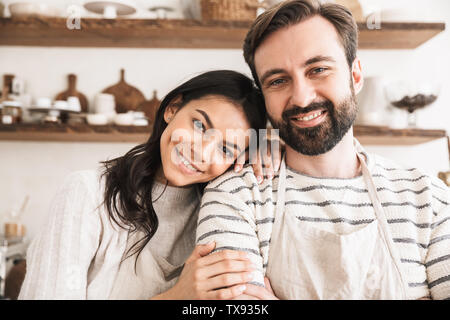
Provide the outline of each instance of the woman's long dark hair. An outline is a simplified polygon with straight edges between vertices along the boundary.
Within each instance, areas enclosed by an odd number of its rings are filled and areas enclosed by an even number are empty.
[[[256,130],[266,128],[266,117],[264,100],[262,94],[251,79],[240,73],[228,70],[218,70],[204,73],[189,80],[168,93],[162,101],[156,115],[152,133],[147,142],[135,147],[121,157],[102,162],[104,169],[102,176],[105,180],[104,204],[110,218],[118,225],[123,228],[130,228],[131,232],[141,230],[146,235],[130,247],[127,258],[137,253],[136,262],[143,249],[153,236],[158,228],[158,217],[153,207],[152,190],[156,173],[161,166],[160,139],[167,125],[164,119],[166,108],[176,99],[181,97],[181,101],[176,107],[181,108],[191,101],[210,95],[216,95],[223,96],[231,102],[242,107],[251,127]]]

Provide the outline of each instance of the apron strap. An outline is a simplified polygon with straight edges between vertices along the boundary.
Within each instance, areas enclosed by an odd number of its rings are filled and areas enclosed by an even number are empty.
[[[367,187],[369,196],[374,208],[375,214],[382,232],[381,234],[387,246],[389,252],[394,262],[395,267],[398,273],[403,284],[402,289],[404,298],[406,298],[406,291],[405,287],[406,283],[402,273],[400,269],[400,264],[401,262],[394,244],[389,228],[385,213],[380,200],[372,177],[368,168],[365,160],[363,156],[357,151],[357,156],[360,161],[364,180]]]

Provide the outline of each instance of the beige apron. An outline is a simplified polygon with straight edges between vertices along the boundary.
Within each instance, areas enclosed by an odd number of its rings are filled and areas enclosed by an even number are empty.
[[[171,264],[165,259],[152,252],[151,246],[146,246],[139,256],[137,262],[135,271],[135,266],[136,254],[122,261],[110,295],[108,299],[115,300],[126,300],[130,299],[137,300],[143,300],[148,299],[168,290],[174,286],[183,268],[184,264],[176,265]],[[127,252],[130,246],[143,236],[139,233],[132,233],[127,242]],[[190,246],[185,248],[187,252],[193,251]]]
[[[278,187],[278,195],[275,218],[270,245],[268,265],[266,275],[270,281],[276,297],[283,299],[406,299],[406,286],[400,270],[400,259],[395,249],[384,212],[371,176],[363,156],[356,152],[361,164],[362,172],[375,213],[376,219],[365,227],[353,233],[340,235],[314,228],[299,220],[293,215],[284,213],[285,200],[286,166],[284,158],[281,164]],[[359,143],[355,141],[357,151],[360,147]]]

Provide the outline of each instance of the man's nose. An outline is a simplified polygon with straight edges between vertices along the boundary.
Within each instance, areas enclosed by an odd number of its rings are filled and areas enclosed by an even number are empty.
[[[305,107],[311,104],[317,98],[316,90],[312,83],[306,79],[299,78],[294,80],[293,83],[291,95],[290,100],[290,105],[295,105],[301,107]]]

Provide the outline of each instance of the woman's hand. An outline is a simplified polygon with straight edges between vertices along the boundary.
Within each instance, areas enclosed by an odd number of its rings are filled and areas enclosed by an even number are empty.
[[[280,139],[275,136],[271,137],[264,139],[265,143],[258,150],[254,151],[250,158],[253,170],[259,184],[263,183],[264,177],[267,177],[269,180],[273,178],[274,173],[278,171],[281,163],[281,156],[284,149],[284,143]],[[245,155],[243,155],[237,159],[233,170],[237,173],[241,171],[245,162]]]
[[[250,281],[252,277],[252,273],[255,269],[248,258],[246,253],[232,250],[224,250],[208,255],[215,248],[215,242],[204,245],[198,245],[186,262],[177,283],[169,290],[151,299],[164,299],[177,300],[192,299],[213,300],[217,299],[228,300],[238,296],[244,292],[247,287],[246,282]]]
[[[265,288],[250,284],[247,284],[247,287],[243,294],[233,299],[234,300],[279,300],[275,295],[271,287],[269,279],[266,276],[264,279],[265,284]]]

